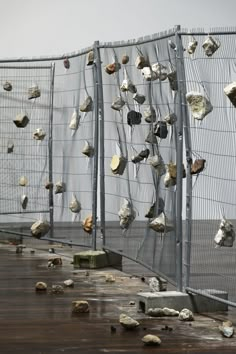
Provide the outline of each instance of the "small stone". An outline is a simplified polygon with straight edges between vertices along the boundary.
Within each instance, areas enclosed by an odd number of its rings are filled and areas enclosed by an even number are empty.
[[[115,279],[113,275],[111,274],[107,274],[105,278],[106,278],[106,282],[113,283],[111,282],[115,282]]]
[[[130,300],[129,305],[134,306],[135,305],[135,301],[131,301]]]
[[[112,325],[110,327],[111,333],[115,333],[116,331],[116,327]]]
[[[71,279],[67,279],[69,280],[65,280],[63,283],[65,287],[74,287],[74,281]]]
[[[125,314],[121,314],[119,320],[119,322],[124,328],[129,329],[133,329],[139,326],[139,322],[130,317]]]
[[[190,310],[185,308],[184,310],[183,308],[179,314],[179,320],[184,321],[193,321],[194,319],[193,313]]]
[[[42,281],[38,282],[37,282],[35,286],[35,290],[38,291],[46,291],[47,289],[47,284],[44,282],[40,282]]]
[[[89,271],[85,271],[85,276],[89,276],[90,275]]]
[[[88,313],[89,311],[89,305],[87,301],[79,300],[77,301],[73,301],[72,304],[72,312],[75,313]]]
[[[49,258],[48,261],[48,267],[58,266],[62,266],[62,259],[59,257],[55,257],[53,258]]]
[[[22,253],[24,248],[25,248],[27,247],[23,244],[20,244],[16,246],[16,252],[17,254],[21,254]]]
[[[234,328],[231,321],[225,321],[225,323],[224,321],[220,327],[219,325],[219,329],[222,335],[225,337],[229,338],[233,336],[234,332]]]
[[[142,338],[142,340],[145,345],[156,346],[160,345],[161,343],[161,339],[157,336],[150,334],[146,335]]]
[[[52,285],[51,293],[54,294],[63,294],[64,292],[64,290],[62,286],[60,285]]]

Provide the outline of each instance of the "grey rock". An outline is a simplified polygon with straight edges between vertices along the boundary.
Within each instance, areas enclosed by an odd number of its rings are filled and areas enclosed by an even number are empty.
[[[139,326],[139,322],[135,320],[129,316],[128,316],[125,314],[121,314],[119,319],[119,323],[125,328],[128,329],[133,329]]]
[[[74,281],[71,279],[67,279],[69,280],[65,280],[63,283],[65,287],[74,287]]]
[[[89,305],[87,301],[81,300],[77,300],[79,301],[73,301],[72,304],[72,312],[75,313],[88,313],[90,309],[89,310]]]
[[[234,328],[231,321],[225,321],[225,323],[224,321],[220,327],[219,325],[219,329],[222,335],[225,337],[229,338],[233,336],[234,332]]]
[[[194,319],[193,313],[188,309],[184,308],[186,309],[182,309],[179,314],[179,320],[184,321],[193,321]]]

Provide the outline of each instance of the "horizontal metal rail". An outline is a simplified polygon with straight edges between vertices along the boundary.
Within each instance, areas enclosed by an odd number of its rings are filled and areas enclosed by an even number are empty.
[[[210,294],[205,290],[198,290],[188,287],[186,287],[185,290],[187,293],[191,293],[199,295],[201,295],[210,299],[226,304],[232,307],[236,307],[236,303],[229,300],[223,299],[216,296]]]
[[[164,274],[163,273],[158,271],[158,272],[150,266],[136,258],[134,258],[121,251],[111,248],[108,246],[104,245],[103,247],[103,251],[104,250],[110,251],[116,254],[118,254],[125,257],[126,258],[131,260],[143,266],[154,273],[158,276],[165,279],[171,284],[175,286],[176,286],[176,284],[174,280],[168,277]]]

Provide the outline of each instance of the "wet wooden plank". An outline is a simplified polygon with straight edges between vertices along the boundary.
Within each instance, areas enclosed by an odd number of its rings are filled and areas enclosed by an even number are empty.
[[[148,285],[139,278],[130,276],[114,269],[90,270],[87,276],[85,270],[73,269],[70,257],[63,257],[63,267],[47,268],[47,259],[53,256],[45,251],[37,251],[33,254],[27,249],[20,255],[16,254],[14,246],[7,245],[0,248],[0,353],[44,354],[59,353],[137,353],[235,353],[236,339],[223,338],[218,331],[218,325],[224,320],[228,318],[235,323],[235,312],[231,311],[227,314],[217,314],[209,316],[197,316],[193,323],[180,322],[177,318],[151,318],[138,311],[137,305],[130,305],[130,300],[136,300],[136,293],[142,289],[144,291],[148,290]],[[74,288],[65,289],[64,294],[56,295],[48,292],[39,294],[35,292],[34,286],[37,281],[45,281],[50,288],[53,284],[62,284],[65,279],[73,279],[75,283]],[[135,331],[128,331],[122,328],[118,322],[120,313],[126,313],[139,321],[140,325]],[[90,305],[90,314],[73,315],[71,311],[71,304],[72,300],[87,300]],[[150,333],[160,336],[162,343],[159,348],[145,347],[140,339],[145,335]],[[106,283],[105,278],[107,273],[112,273],[116,279],[115,283]],[[115,331],[111,332],[111,326],[115,327]]]

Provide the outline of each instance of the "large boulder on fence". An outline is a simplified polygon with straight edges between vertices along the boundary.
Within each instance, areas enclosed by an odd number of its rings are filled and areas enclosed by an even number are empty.
[[[227,96],[235,108],[236,106],[236,82],[232,82],[232,83],[228,85],[224,88],[224,92]]]
[[[190,107],[191,112],[194,118],[198,120],[203,120],[203,118],[213,110],[213,106],[212,106],[210,101],[204,95],[199,92],[192,91],[186,94],[186,99]]]
[[[34,237],[39,238],[43,237],[44,236],[48,233],[50,229],[50,225],[47,221],[39,220],[38,219],[31,227],[31,233]]]

